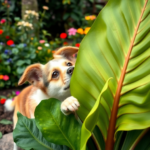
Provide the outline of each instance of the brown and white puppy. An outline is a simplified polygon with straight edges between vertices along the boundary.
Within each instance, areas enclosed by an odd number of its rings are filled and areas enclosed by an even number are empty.
[[[47,63],[47,64],[43,65],[38,63],[36,64],[31,65],[27,67],[19,81],[18,84],[21,85],[27,81],[32,84],[26,88],[16,97],[15,97],[14,101],[10,100],[6,100],[5,106],[6,110],[11,111],[15,107],[13,119],[14,121],[14,128],[15,128],[17,121],[17,113],[18,111],[28,118],[34,118],[34,112],[36,107],[41,101],[45,99],[54,98],[58,99],[62,101],[60,110],[65,114],[68,114],[77,110],[79,106],[79,103],[77,99],[70,95],[70,81],[74,68],[76,59],[71,56],[74,54],[78,52],[78,48],[69,46],[68,47],[64,47],[55,52],[54,57],[55,58]]]

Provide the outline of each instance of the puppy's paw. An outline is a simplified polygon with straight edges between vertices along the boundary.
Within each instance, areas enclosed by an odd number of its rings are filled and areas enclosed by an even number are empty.
[[[62,102],[61,105],[61,110],[63,113],[63,114],[67,115],[71,113],[72,112],[76,112],[74,111],[78,110],[78,108],[80,105],[77,99],[72,96],[69,97]]]

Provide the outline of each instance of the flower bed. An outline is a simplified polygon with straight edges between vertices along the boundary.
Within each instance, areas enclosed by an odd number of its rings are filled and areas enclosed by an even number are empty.
[[[25,21],[18,19],[16,21],[12,26],[8,25],[11,24],[5,20],[7,19],[1,19],[0,22],[0,53],[1,51],[0,60],[0,89],[16,86],[19,79],[27,66],[34,63],[39,63],[37,62],[44,64],[50,60],[52,59],[52,53],[58,48],[62,46],[66,46],[70,45],[78,47],[80,46],[80,43],[83,38],[88,32],[93,21],[93,20],[97,17],[93,15],[91,16],[85,16],[82,28],[75,29],[74,27],[69,28],[66,32],[61,33],[58,38],[55,38],[49,41],[48,42],[48,37],[51,37],[51,34],[46,31],[42,31],[42,35],[38,36],[39,35],[33,36],[35,35],[34,31],[39,31],[41,22],[39,21],[37,26],[34,25],[34,19],[38,19],[39,18],[39,14],[33,11],[27,10],[25,16]]]
[[[73,21],[67,25],[65,31],[54,37],[46,30],[42,28],[44,28],[45,21],[48,10],[49,12],[49,7],[45,6],[42,6],[42,11],[38,12],[31,10],[26,10],[22,20],[19,17],[15,16],[12,19],[12,13],[14,10],[13,5],[16,5],[16,3],[5,0],[2,4],[2,7],[0,8],[0,12],[5,13],[7,15],[0,19],[0,89],[14,87],[16,87],[18,81],[25,69],[28,65],[36,63],[40,63],[44,64],[53,58],[52,55],[55,50],[62,46],[66,46],[70,45],[78,47],[80,46],[80,43],[83,38],[89,31],[92,24],[96,17],[95,15],[86,16],[80,20],[80,28],[74,28]],[[67,3],[63,1],[62,3],[65,7],[69,7],[74,4],[70,1]],[[72,14],[73,19],[75,19]]]

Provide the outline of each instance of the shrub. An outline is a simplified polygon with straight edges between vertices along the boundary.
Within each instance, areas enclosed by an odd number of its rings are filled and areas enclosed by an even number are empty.
[[[1,74],[0,83],[0,88],[13,86],[17,86],[17,84],[18,80],[25,69],[28,65],[39,62],[45,64],[48,60],[52,59],[52,51],[50,45],[46,39],[45,36],[42,36],[44,39],[42,43],[41,44],[40,40],[36,37],[33,38],[34,34],[34,32],[32,32],[32,23],[21,21],[17,21],[14,25],[8,26],[9,22],[5,21],[4,23],[4,19],[1,20],[0,29],[0,54],[1,52],[0,59],[0,76]],[[45,35],[49,34],[46,31]]]

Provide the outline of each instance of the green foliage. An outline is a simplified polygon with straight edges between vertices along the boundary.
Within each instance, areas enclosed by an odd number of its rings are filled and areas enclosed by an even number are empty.
[[[50,8],[48,9],[50,10],[46,11],[44,19],[43,27],[51,32],[53,36],[57,36],[58,35],[62,32],[63,32],[67,29],[73,26],[77,28],[81,26],[82,22],[82,18],[84,18],[84,16],[83,9],[85,5],[83,0],[75,0],[77,1],[72,0],[68,0],[58,1],[52,0],[48,3],[43,3],[43,1],[39,0],[38,1],[39,5],[39,9],[42,10],[42,6],[45,5],[46,5]]]
[[[19,79],[22,74],[27,66],[31,64],[39,62],[43,64],[47,63],[51,58],[52,60],[52,52],[51,48],[52,48],[44,36],[43,37],[44,39],[42,43],[40,41],[37,37],[33,38],[32,32],[30,33],[27,31],[25,31],[29,28],[24,27],[23,26],[21,30],[18,30],[17,22],[13,25],[12,26],[8,26],[9,22],[5,21],[6,22],[2,23],[1,28],[2,34],[0,34],[0,54],[1,52],[0,59],[0,64],[1,62],[0,69],[0,75],[6,75],[10,78],[5,79],[1,77],[0,80],[0,88],[14,86],[16,86]],[[45,32],[45,36],[49,33]]]
[[[2,119],[0,122],[0,124],[9,125],[7,124],[12,124],[12,121],[6,120],[7,119]]]
[[[47,63],[51,58],[52,60],[52,51],[50,50],[50,46],[44,46],[46,45],[46,41],[42,44],[39,43],[38,39],[35,38],[29,45],[23,43],[17,44],[14,45],[14,47],[3,44],[2,46],[3,46],[1,50],[0,51],[1,52],[0,59],[1,63],[0,68],[0,75],[8,75],[10,79],[6,80],[0,80],[1,84],[3,83],[3,86],[0,86],[0,88],[14,86],[16,86],[19,79],[23,72],[24,72],[25,68],[31,64],[37,63],[39,62],[43,64]],[[38,47],[42,48],[40,49],[42,50],[38,50]],[[11,82],[10,83],[10,84],[7,83]]]
[[[36,108],[35,113],[35,119],[29,119],[18,113],[18,121],[15,129],[13,133],[14,140],[18,146],[22,148],[27,149],[33,148],[38,150],[43,149],[66,150],[68,150],[67,146],[74,150],[78,150],[80,146],[80,133],[81,127],[77,120],[75,118],[73,114],[68,116],[65,116],[60,110],[60,104],[61,102],[56,99],[51,99],[47,100],[43,100]],[[67,145],[65,146],[58,146],[60,145]],[[30,140],[30,144],[26,144],[29,142]],[[55,144],[60,144],[58,145]]]
[[[62,145],[65,145],[69,147],[73,150],[78,150],[80,146],[80,133],[81,127],[80,125],[75,118],[73,114],[71,115],[66,116],[61,112],[60,108],[61,102],[56,99],[52,99],[54,98],[47,100],[43,100],[36,108],[35,113],[35,117],[36,123],[38,127],[47,141]]]
[[[13,132],[13,137],[16,144],[20,147],[26,150],[34,148],[34,150],[69,150],[64,146],[56,145],[52,143],[47,142],[43,136],[42,135],[41,131],[36,127],[35,120],[33,119],[28,119],[28,118],[23,116],[22,114],[18,113],[17,115],[18,117],[18,121],[15,130]]]

